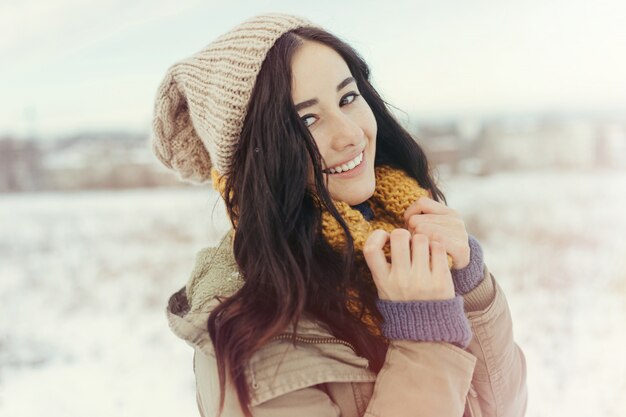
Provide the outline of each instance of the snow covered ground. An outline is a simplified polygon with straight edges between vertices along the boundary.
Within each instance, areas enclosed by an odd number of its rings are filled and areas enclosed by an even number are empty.
[[[184,285],[198,249],[215,242],[227,226],[223,206],[209,188],[0,195],[0,415],[9,417],[122,416],[197,416],[190,348],[169,332],[163,311],[169,295]],[[449,178],[441,183],[450,205],[462,213],[469,231],[482,242],[487,263],[505,291],[513,314],[515,336],[528,358],[529,403],[528,416],[626,416],[626,360],[623,351],[626,338],[626,172],[616,172],[543,172],[498,174],[490,177]]]

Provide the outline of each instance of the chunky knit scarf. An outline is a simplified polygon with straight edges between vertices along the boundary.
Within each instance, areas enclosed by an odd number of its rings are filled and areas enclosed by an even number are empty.
[[[389,232],[396,228],[405,228],[403,215],[407,208],[420,197],[429,195],[428,191],[420,187],[416,180],[409,176],[404,171],[387,166],[377,166],[375,170],[376,185],[373,195],[367,202],[374,214],[374,219],[366,220],[361,211],[341,201],[334,201],[335,206],[348,226],[353,239],[356,252],[362,254],[364,244],[370,234],[376,229],[382,229]],[[322,216],[323,233],[329,244],[336,250],[341,251],[346,243],[346,237],[337,220],[325,209]],[[390,247],[386,246],[387,254]]]
[[[376,187],[373,195],[367,202],[374,214],[373,219],[367,220],[359,209],[355,208],[344,202],[332,200],[348,227],[354,242],[356,266],[360,274],[366,279],[371,280],[371,274],[362,253],[364,244],[370,234],[376,229],[382,229],[389,232],[396,228],[404,228],[405,224],[403,216],[407,208],[418,199],[423,196],[429,196],[429,192],[420,186],[417,181],[402,170],[383,165],[375,168]],[[347,240],[340,223],[325,209],[322,214],[322,229],[325,238],[332,248],[339,252],[344,251]],[[356,301],[348,304],[348,308],[354,315],[359,314],[363,309],[362,321],[373,334],[380,335],[380,325],[371,313],[364,308]],[[212,175],[214,187],[223,195],[225,180],[213,170]],[[386,245],[384,249],[388,259],[390,259],[390,246]],[[358,300],[358,294],[351,289],[349,294],[353,296],[353,300]],[[450,265],[451,258],[447,257]]]

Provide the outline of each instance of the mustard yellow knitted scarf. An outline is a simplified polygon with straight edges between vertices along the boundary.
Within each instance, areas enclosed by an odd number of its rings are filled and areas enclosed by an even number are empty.
[[[402,170],[383,165],[375,168],[375,175],[376,181],[375,190],[368,202],[374,214],[374,219],[367,221],[360,211],[341,201],[332,201],[348,226],[354,242],[355,251],[361,253],[365,242],[369,235],[376,229],[382,229],[389,232],[396,228],[405,228],[403,215],[406,209],[420,197],[429,195],[428,191],[420,187],[416,180],[408,175]],[[323,232],[326,239],[334,249],[341,251],[346,243],[346,238],[342,228],[334,217],[325,209],[322,215]]]
[[[375,175],[376,181],[375,190],[368,202],[374,214],[374,218],[368,221],[359,210],[342,201],[332,200],[347,225],[352,236],[355,250],[355,255],[358,271],[366,279],[372,280],[369,270],[366,265],[362,252],[364,244],[369,235],[376,229],[382,229],[389,232],[396,228],[404,228],[405,224],[403,216],[407,208],[418,199],[423,196],[429,196],[429,192],[420,186],[416,180],[401,170],[384,165],[375,167]],[[333,249],[339,252],[343,251],[347,242],[346,237],[339,223],[327,210],[323,210],[322,217],[322,226],[324,237]],[[380,335],[379,325],[370,312],[364,309],[364,314],[361,319],[371,332],[376,335]],[[224,196],[225,178],[218,175],[216,171],[212,169],[213,186]],[[348,304],[348,309],[355,315],[361,310],[360,303],[356,302]],[[385,252],[390,260],[390,247],[386,245]],[[351,295],[358,299],[358,294],[350,290]]]

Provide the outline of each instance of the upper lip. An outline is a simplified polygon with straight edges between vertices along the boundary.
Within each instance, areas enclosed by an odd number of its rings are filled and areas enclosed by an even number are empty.
[[[328,165],[328,166],[327,170],[331,168],[333,168],[341,166],[345,164],[346,164],[354,159],[363,152],[364,152],[364,148],[355,153],[350,157],[348,158],[343,162],[331,165]]]

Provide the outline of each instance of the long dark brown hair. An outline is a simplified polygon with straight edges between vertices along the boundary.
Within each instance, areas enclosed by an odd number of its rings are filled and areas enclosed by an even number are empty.
[[[377,294],[373,281],[359,279],[352,239],[347,226],[335,207],[324,183],[321,157],[314,140],[295,110],[291,93],[291,58],[304,40],[316,41],[332,48],[345,60],[363,97],[372,109],[378,126],[375,165],[386,164],[402,169],[432,193],[434,199],[445,201],[445,197],[435,184],[425,154],[408,132],[399,124],[369,81],[370,73],[368,66],[355,50],[332,34],[317,28],[299,28],[286,33],[277,40],[267,55],[254,86],[239,143],[227,176],[225,195],[227,211],[235,228],[234,256],[245,283],[239,291],[223,301],[208,317],[208,330],[215,349],[220,385],[220,414],[224,406],[226,371],[236,389],[240,405],[245,415],[250,417],[249,392],[244,371],[247,362],[256,351],[291,324],[295,326],[303,315],[326,324],[335,336],[352,344],[359,355],[368,359],[371,371],[378,372],[383,364],[387,346],[381,338],[371,334],[361,320],[366,310],[381,320],[375,305]],[[321,236],[321,214],[323,209],[328,210],[344,229],[348,243],[345,253],[335,252]],[[357,315],[346,307],[355,295],[348,288],[356,289],[361,308]],[[316,189],[307,188],[309,165],[312,163]]]

